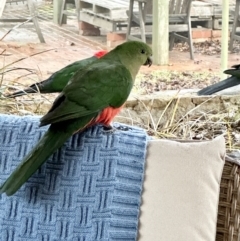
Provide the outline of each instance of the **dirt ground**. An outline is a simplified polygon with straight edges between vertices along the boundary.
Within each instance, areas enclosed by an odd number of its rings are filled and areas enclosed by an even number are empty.
[[[89,39],[89,42],[86,38],[83,44],[79,45],[70,40],[55,42],[55,44],[26,43],[10,42],[8,41],[0,42],[0,61],[2,64],[2,72],[16,68],[24,68],[8,72],[2,75],[1,88],[11,92],[11,87],[22,88],[35,82],[43,80],[50,76],[54,72],[75,61],[92,56],[95,52],[105,47],[92,39],[94,38]],[[144,82],[151,80],[150,74],[157,72],[161,75],[161,72],[167,72],[174,73],[174,77],[170,77],[173,81],[161,89],[162,84],[158,86],[158,91],[169,89],[197,88],[202,88],[219,80],[220,79],[215,77],[220,75],[220,70],[221,62],[220,58],[219,43],[217,45],[212,42],[206,42],[204,43],[195,45],[196,52],[194,60],[190,60],[188,51],[183,48],[182,45],[177,45],[174,50],[169,52],[169,64],[166,66],[162,66],[152,65],[150,68],[146,67],[142,67],[140,71],[146,78],[141,80]],[[228,67],[239,63],[239,53],[229,53]],[[200,76],[204,74],[208,76],[203,78]],[[186,76],[183,78],[179,78],[182,74]],[[164,83],[166,78],[162,76]],[[141,84],[142,88],[147,84]],[[211,45],[218,46],[216,47],[211,47]]]
[[[76,20],[72,19],[68,20],[67,24],[59,26],[52,22],[52,16],[48,15],[50,11],[44,11],[39,20],[42,32],[46,42],[45,44],[40,44],[35,31],[33,28],[18,28],[13,30],[8,33],[9,27],[0,28],[0,63],[2,63],[0,74],[3,72],[0,87],[0,93],[8,93],[17,89],[22,89],[27,86],[34,83],[45,79],[58,70],[75,61],[92,56],[97,51],[103,49],[107,49],[106,34],[102,31],[100,36],[80,36],[78,32],[78,28]],[[221,66],[221,44],[218,39],[213,41],[206,41],[194,44],[195,49],[194,60],[190,60],[190,56],[187,44],[178,43],[173,50],[169,52],[169,64],[165,66],[152,65],[151,68],[146,67],[142,67],[140,71],[141,77],[141,82],[138,86],[144,89],[143,93],[150,93],[157,91],[176,89],[198,89],[219,81]],[[236,43],[234,49],[234,53],[229,53],[228,60],[228,67],[239,63],[239,55],[240,45]],[[154,83],[151,82],[154,78]]]
[[[8,72],[3,75],[0,83],[0,92],[11,91],[11,87],[22,88],[37,81],[43,80],[56,71],[75,61],[92,56],[98,50],[103,49],[107,49],[105,32],[101,30],[101,36],[80,36],[78,32],[78,24],[75,17],[69,17],[67,23],[61,26],[54,24],[52,20],[53,16],[52,4],[39,5],[39,22],[46,44],[40,44],[34,28],[30,27],[30,22],[27,28],[18,27],[9,32],[9,26],[1,26],[0,31],[0,62],[2,64],[0,73],[17,68],[24,68],[24,69]],[[190,60],[189,56],[188,45],[180,43],[176,45],[174,50],[169,52],[169,64],[166,66],[158,66],[154,65],[150,68],[142,67],[140,73],[143,74],[142,82],[152,80],[152,73],[157,72],[161,75],[160,71],[174,73],[170,80],[166,86],[159,85],[157,88],[159,91],[167,89],[188,88],[201,88],[208,84],[219,80],[214,77],[220,75],[220,56],[221,52],[220,41],[215,40],[201,43],[195,44],[195,60]],[[235,44],[234,53],[229,54],[228,67],[239,63],[239,54],[240,44]],[[10,12],[4,12],[4,17],[8,17],[14,15],[19,16],[19,12],[11,10]],[[165,81],[168,77],[162,76],[158,81]],[[28,16],[27,11],[20,14]],[[33,55],[47,50],[50,50],[41,54]],[[202,78],[204,72],[204,76],[209,73],[209,76]],[[185,78],[177,78],[179,77],[183,74]],[[142,87],[146,86],[143,83]]]
[[[25,68],[25,70],[21,70],[5,73],[1,81],[0,92],[2,87],[8,91],[5,87],[13,86],[21,88],[30,84],[44,79],[54,72],[75,61],[92,56],[97,51],[103,49],[107,49],[106,38],[106,33],[101,30],[101,36],[80,36],[78,30],[78,24],[74,17],[68,19],[67,23],[60,26],[53,23],[52,18],[53,10],[51,4],[44,4],[38,8],[40,12],[39,22],[46,44],[40,44],[34,28],[29,26],[16,28],[9,32],[9,26],[1,26],[0,31],[0,62],[5,70],[0,72],[4,72],[8,68]],[[190,56],[187,44],[176,44],[174,50],[169,52],[169,64],[166,66],[158,66],[154,65],[150,68],[142,67],[140,72],[144,74],[159,71],[184,72],[196,73],[209,73],[220,76],[220,58],[221,52],[220,41],[215,40],[195,44],[195,60],[190,60]],[[239,63],[239,54],[240,44],[235,44],[234,53],[229,54],[228,67]],[[195,84],[191,85],[191,78],[185,79],[189,83],[183,88],[202,88],[202,83],[199,87]],[[6,17],[14,15],[18,16],[19,12],[4,12]],[[35,55],[35,54],[49,49],[50,51]],[[22,58],[24,59],[13,64],[12,63]],[[22,14],[27,16],[28,12],[22,12]],[[198,82],[203,83],[200,78]],[[176,88],[179,86],[175,83]],[[180,85],[181,89],[184,86]]]
[[[86,41],[83,45],[79,46],[70,41],[66,40],[65,43],[44,44],[32,43],[4,42],[0,42],[0,54],[1,62],[5,62],[7,64],[22,57],[29,57],[13,66],[23,66],[33,68],[37,67],[44,75],[49,73],[49,74],[59,69],[72,62],[89,57],[99,50],[103,47],[96,42],[96,45],[90,44]],[[160,66],[154,65],[149,68],[143,67],[140,71],[147,72],[157,70],[191,71],[197,71],[201,72],[204,71],[219,72],[221,67],[220,52],[215,52],[208,54],[208,51],[195,53],[195,59],[190,61],[189,52],[177,47],[174,50],[169,52],[169,64],[165,66]],[[239,63],[239,53],[229,53],[228,60],[228,67]],[[31,55],[45,50],[51,50],[48,52],[31,57]]]

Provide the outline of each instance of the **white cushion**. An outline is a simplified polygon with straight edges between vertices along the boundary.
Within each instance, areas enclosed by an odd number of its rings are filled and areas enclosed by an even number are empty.
[[[181,142],[166,140],[158,140],[149,142],[145,177],[140,219],[139,241],[215,241],[216,232],[217,214],[221,178],[225,157],[225,141],[223,135],[211,141],[195,142]]]

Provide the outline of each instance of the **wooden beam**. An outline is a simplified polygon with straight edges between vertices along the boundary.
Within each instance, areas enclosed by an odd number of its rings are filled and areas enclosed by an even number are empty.
[[[82,12],[80,15],[80,21],[86,22],[93,25],[104,29],[111,32],[112,31],[116,31],[115,27],[116,23],[112,21],[92,15],[88,14],[89,13]]]
[[[53,21],[55,24],[59,24],[59,20],[61,8],[63,0],[53,0]]]
[[[167,65],[169,62],[169,29],[168,31],[169,25],[169,1],[167,0],[153,0],[153,34],[152,39],[153,39],[152,43],[153,55],[153,63],[159,65]]]
[[[222,72],[227,69],[228,63],[228,47],[229,29],[229,0],[222,0],[222,25],[221,44],[221,79],[224,79],[228,76]]]

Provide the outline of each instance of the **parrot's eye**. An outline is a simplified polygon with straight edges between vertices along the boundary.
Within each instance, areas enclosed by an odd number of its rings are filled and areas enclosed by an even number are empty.
[[[143,48],[141,51],[142,54],[145,54],[145,50]]]

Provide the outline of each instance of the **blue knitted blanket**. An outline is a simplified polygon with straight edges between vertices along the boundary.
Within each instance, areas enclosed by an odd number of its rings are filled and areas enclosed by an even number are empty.
[[[137,239],[137,229],[145,162],[147,135],[142,129],[133,127],[127,131],[116,131],[112,134],[103,134],[101,126],[95,126],[82,133],[76,134],[65,143],[63,147],[54,154],[49,159],[22,187],[15,195],[8,197],[3,193],[0,202],[0,241],[117,241],[133,241]],[[8,176],[37,142],[48,127],[39,127],[39,117],[23,117],[0,115],[0,183],[3,183]]]

